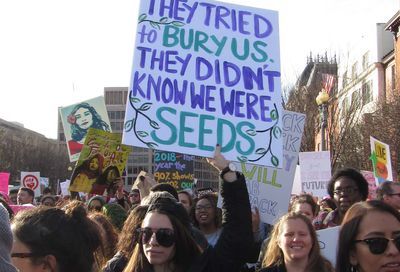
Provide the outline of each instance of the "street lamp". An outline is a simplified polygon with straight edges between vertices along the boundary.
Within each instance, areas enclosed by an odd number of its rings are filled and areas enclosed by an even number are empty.
[[[318,105],[320,117],[321,127],[321,150],[324,151],[326,150],[325,135],[325,129],[327,125],[327,105],[329,98],[329,96],[325,89],[322,89],[316,98],[316,102]]]

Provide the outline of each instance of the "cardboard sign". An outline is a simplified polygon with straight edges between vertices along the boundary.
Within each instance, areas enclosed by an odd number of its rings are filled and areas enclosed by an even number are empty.
[[[34,191],[35,197],[41,195],[40,186],[40,172],[21,172],[21,187],[26,187]]]
[[[334,267],[335,267],[336,263],[336,255],[338,243],[338,239],[340,230],[340,226],[336,226],[338,227],[333,227],[317,231],[318,240],[320,245],[321,253],[325,258],[331,262]]]
[[[288,111],[283,111],[283,129],[284,151],[283,169],[269,167],[257,166],[243,163],[237,164],[238,170],[242,172],[246,179],[250,201],[252,207],[258,207],[261,221],[266,223],[273,224],[282,215],[287,213],[298,157],[306,115]]]
[[[156,151],[154,154],[154,177],[157,182],[163,182],[171,184],[176,190],[192,189],[193,185],[194,177],[194,156],[171,152]]]
[[[302,185],[300,173],[300,165],[297,165],[296,168],[294,179],[292,190],[292,194],[298,195],[302,193]]]
[[[80,154],[80,157],[74,170],[71,179],[69,190],[75,192],[81,192],[102,195],[107,190],[112,188],[118,181],[125,167],[131,148],[121,144],[121,139],[119,134],[106,132],[105,131],[91,128],[86,137],[85,144]]]
[[[383,182],[387,180],[389,181],[393,181],[393,177],[391,163],[390,150],[388,145],[370,136],[371,154],[370,160],[372,160],[373,168],[373,172],[376,180],[376,184],[378,185]]]
[[[300,173],[302,184],[302,191],[313,195],[322,198],[327,195],[327,185],[331,177],[330,155],[330,151],[323,151],[319,152],[300,152],[299,156],[300,166]]]
[[[108,116],[104,100],[104,97],[97,97],[92,99],[75,104],[66,107],[60,108],[60,116],[62,121],[65,137],[67,143],[70,161],[72,162],[78,160],[89,129],[93,128],[109,132],[111,132],[111,127]]]
[[[212,158],[217,142],[221,145],[224,156],[229,160],[283,168],[282,146],[282,119],[278,13],[274,11],[248,7],[210,0],[198,2],[194,0],[180,1],[154,1],[142,0],[140,6],[131,78],[126,110],[123,137],[123,144]]]
[[[4,172],[0,172],[0,191],[5,193],[8,194],[8,189],[10,173]]]

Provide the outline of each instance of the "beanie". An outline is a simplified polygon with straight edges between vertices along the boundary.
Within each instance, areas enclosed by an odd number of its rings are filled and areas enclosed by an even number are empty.
[[[9,220],[9,215],[7,211],[1,203],[0,205],[0,271],[3,272],[16,272],[17,270],[16,269],[11,263],[10,253],[12,248],[13,240],[12,232],[11,232]]]
[[[105,204],[102,209],[102,212],[110,219],[112,224],[120,231],[121,231],[125,221],[127,218],[127,211],[120,205],[116,203],[108,203],[110,204]]]

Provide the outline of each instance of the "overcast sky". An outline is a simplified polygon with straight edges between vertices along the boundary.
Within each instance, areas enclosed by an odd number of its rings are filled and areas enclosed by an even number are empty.
[[[61,106],[65,106],[103,94],[104,87],[121,86],[128,86],[129,82],[139,0],[72,0],[68,1],[50,0],[2,0],[0,4],[0,93],[0,118],[9,121],[15,121],[50,138],[57,138],[57,109]],[[335,54],[348,50],[350,40],[358,39],[376,23],[388,21],[399,9],[399,0],[225,0],[224,2],[247,5],[279,11],[282,81],[283,86],[291,85],[304,68],[308,52]]]

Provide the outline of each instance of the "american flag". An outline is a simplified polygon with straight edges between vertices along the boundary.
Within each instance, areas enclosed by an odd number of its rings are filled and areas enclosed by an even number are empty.
[[[329,74],[322,74],[322,86],[326,91],[329,94],[331,90],[335,83],[335,75]]]

